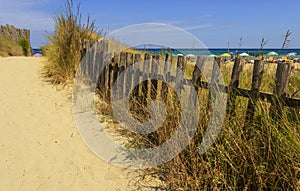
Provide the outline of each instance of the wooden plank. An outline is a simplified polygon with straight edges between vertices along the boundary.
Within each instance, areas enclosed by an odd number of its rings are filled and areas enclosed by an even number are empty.
[[[135,66],[134,68],[135,72],[134,76],[134,80],[133,84],[137,84],[136,91],[134,94],[136,96],[141,96],[141,92],[142,84],[140,82],[140,72],[141,74],[140,70],[140,66],[142,62],[141,54],[135,54],[134,59],[134,66]]]
[[[105,67],[103,71],[106,74],[104,75],[105,81],[105,98],[109,98],[110,96],[110,74],[111,56],[112,54],[109,52],[107,52],[105,56]]]
[[[215,94],[210,94],[210,98],[214,99],[216,98],[215,96],[217,95],[214,93],[219,91],[218,89],[219,89],[217,84],[219,83],[221,71],[220,72],[221,68],[221,59],[220,57],[216,57],[214,61],[212,73],[211,80],[210,89],[212,90],[209,92],[215,92],[213,93]]]
[[[207,106],[207,111],[211,111],[212,103],[214,103],[216,99],[217,95],[220,91],[220,87],[218,85],[220,79],[221,69],[221,59],[220,57],[216,57],[214,61],[213,68],[212,72],[211,81],[209,85],[209,96],[208,98],[210,101]]]
[[[170,76],[172,61],[172,55],[169,53],[167,53],[165,57],[165,61],[164,65],[163,76],[164,77],[162,81],[164,82],[162,82],[161,91],[161,96],[162,100],[164,100],[165,101],[168,97],[168,84],[167,86],[169,79],[170,81]]]
[[[286,95],[287,88],[288,84],[289,77],[291,70],[291,65],[288,63],[279,63],[277,64],[276,77],[275,86],[274,90],[274,94],[280,98],[285,97]]]
[[[231,76],[231,81],[229,87],[229,99],[227,103],[227,114],[230,116],[234,116],[235,114],[235,103],[237,95],[237,89],[239,85],[240,81],[240,79],[243,67],[243,63],[244,61],[239,57],[237,57],[234,62],[234,64]]]
[[[195,64],[194,69],[192,75],[192,83],[194,86],[190,88],[190,92],[194,91],[191,89],[194,88],[197,93],[197,95],[190,94],[190,102],[194,104],[195,106],[198,96],[198,91],[200,86],[201,89],[201,85],[200,82],[203,75],[204,68],[206,59],[202,56],[198,56],[196,62],[196,66]]]
[[[133,76],[133,71],[132,66],[134,61],[133,58],[133,54],[128,52],[126,52],[126,69],[127,67],[126,75],[125,92],[125,96],[127,97],[129,96],[132,84]]]
[[[145,52],[144,58],[143,73],[142,90],[142,104],[144,105],[148,105],[148,98],[150,98],[150,91],[148,91],[149,89],[150,84],[149,80],[150,64],[151,58],[150,54],[146,53]]]
[[[185,60],[184,56],[180,56],[182,55],[178,56],[177,61],[177,67],[175,79],[176,84],[176,88],[179,90],[180,94],[181,92],[184,88],[183,83],[184,83],[183,79],[180,78],[183,78],[183,74],[181,77],[179,74],[184,72]]]
[[[156,79],[158,75],[158,67],[160,56],[161,55],[153,55],[152,58],[151,70],[150,75],[151,73],[150,79],[151,77],[150,83],[151,81],[150,92],[150,96],[151,100],[155,100],[157,98],[158,92],[158,80]]]
[[[291,65],[288,63],[279,63],[277,64],[276,77],[274,90],[273,92],[275,96],[271,102],[272,105],[270,110],[270,114],[271,116],[275,121],[281,118],[282,114],[283,106],[286,105],[285,102],[286,98],[286,94],[288,83],[289,77],[291,70]]]
[[[117,80],[120,74],[120,70],[118,69],[120,69],[119,65],[120,67],[120,63],[119,59],[120,57],[119,53],[115,52],[114,54],[113,63],[114,61],[113,68],[113,75],[112,79],[111,94],[111,96],[113,92],[113,88],[114,86],[118,87],[119,86]],[[115,91],[114,93],[116,93]]]
[[[113,85],[113,80],[114,76],[113,78],[114,72],[114,58],[111,58],[109,63],[108,70],[108,88],[107,95],[109,99],[111,96]]]
[[[118,79],[119,82],[118,87],[118,91],[123,98],[125,91],[125,77],[123,73],[123,75],[121,74],[125,71],[126,67],[126,53],[124,52],[120,52],[120,62],[119,71],[120,71]]]
[[[94,68],[93,79],[92,83],[96,83],[97,89],[103,92],[107,92],[106,91],[105,79],[107,62],[106,58],[108,51],[108,41],[106,40],[101,40],[98,44],[97,42],[98,47],[96,49],[96,55],[94,55]],[[105,96],[105,93],[103,93],[102,96]]]
[[[200,84],[201,79],[203,75],[204,68],[206,59],[202,56],[198,56],[197,58],[196,65],[195,64],[192,76],[192,80],[193,84],[197,87],[198,90],[198,87]]]
[[[254,63],[253,73],[252,80],[251,91],[251,95],[248,102],[248,105],[246,113],[246,123],[249,124],[253,119],[255,111],[255,106],[259,96],[258,96],[261,84],[264,71],[264,61],[260,60],[255,60]]]
[[[171,54],[169,53],[167,53],[165,57],[164,71],[163,72],[165,75],[169,72],[171,71],[171,67],[172,61],[173,59]]]

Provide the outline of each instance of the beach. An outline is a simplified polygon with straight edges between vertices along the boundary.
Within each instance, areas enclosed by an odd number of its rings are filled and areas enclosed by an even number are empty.
[[[103,161],[90,151],[78,133],[72,113],[72,91],[71,87],[57,90],[57,86],[54,86],[44,81],[40,76],[40,71],[44,58],[22,57],[12,57],[0,58],[0,104],[1,108],[0,117],[0,170],[1,174],[0,185],[0,190],[7,190],[11,191],[16,190],[94,190],[128,190],[129,181],[133,175],[133,172],[112,166]]]

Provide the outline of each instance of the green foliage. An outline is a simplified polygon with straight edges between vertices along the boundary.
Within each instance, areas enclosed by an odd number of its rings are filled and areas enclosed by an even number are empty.
[[[89,17],[87,18],[87,22],[83,25],[80,9],[80,4],[78,4],[76,10],[73,9],[73,0],[68,0],[65,4],[64,8],[57,13],[54,17],[55,25],[55,30],[53,34],[48,36],[50,44],[43,48],[43,53],[47,56],[48,60],[44,67],[44,71],[45,77],[49,79],[52,83],[59,84],[64,84],[72,81],[76,71],[80,63],[82,56],[82,44],[84,40],[92,40],[99,39],[100,35],[96,34],[96,28],[93,21],[92,23]]]
[[[29,41],[27,38],[23,38],[19,40],[18,44],[22,47],[23,53],[25,56],[30,56],[31,54],[30,42]]]

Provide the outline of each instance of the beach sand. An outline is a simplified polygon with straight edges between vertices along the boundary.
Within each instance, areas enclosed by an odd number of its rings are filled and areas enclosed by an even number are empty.
[[[76,128],[72,112],[71,89],[69,88],[59,91],[53,86],[47,83],[40,78],[39,73],[44,58],[40,58],[11,57],[9,58],[0,58],[0,105],[1,109],[0,116],[0,190],[7,190],[11,191],[16,190],[65,190],[110,190],[131,190],[128,186],[130,180],[134,172],[111,166],[99,158],[90,151],[80,136]]]

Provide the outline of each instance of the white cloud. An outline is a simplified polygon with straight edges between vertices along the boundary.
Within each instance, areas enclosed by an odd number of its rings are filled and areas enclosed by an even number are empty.
[[[116,40],[131,47],[140,46],[146,44],[158,45],[162,45],[166,47],[177,48],[187,47],[194,48],[205,48],[202,42],[193,35],[183,29],[174,26],[162,24],[152,23],[143,23],[145,24],[133,25],[117,30],[108,35],[108,37]]]
[[[186,30],[194,30],[201,29],[210,28],[214,26],[214,25],[209,23],[208,24],[204,24],[189,26],[183,28]]]
[[[41,11],[38,6],[44,5],[50,2],[49,0],[43,0],[37,1],[29,0],[21,1],[11,0],[7,1],[3,0],[0,0],[0,24],[11,24],[17,27],[24,28],[28,28],[32,30],[53,30],[53,21],[51,16],[49,13]]]

